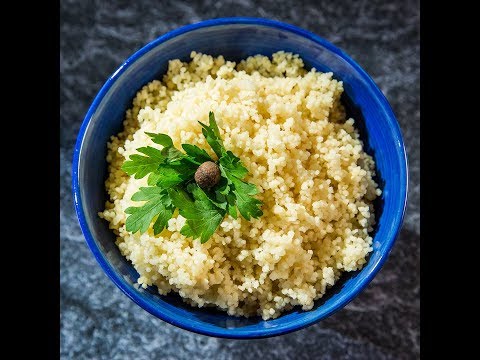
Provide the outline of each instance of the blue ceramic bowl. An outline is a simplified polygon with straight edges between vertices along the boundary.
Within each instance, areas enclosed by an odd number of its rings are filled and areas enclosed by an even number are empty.
[[[302,29],[276,21],[254,18],[221,18],[185,26],[161,36],[132,55],[111,75],[94,100],[81,126],[74,151],[73,164],[73,195],[78,219],[88,245],[102,268],[111,280],[129,297],[141,307],[166,322],[191,331],[212,336],[232,338],[260,338],[288,333],[305,327],[325,318],[343,307],[365,288],[385,262],[401,226],[406,205],[407,187],[407,166],[405,150],[399,126],[386,99],[369,75],[345,53],[320,37]],[[227,59],[239,60],[255,54],[269,55],[280,50],[300,54],[308,68],[314,67],[321,71],[332,71],[335,77],[343,81],[345,92],[343,99],[349,113],[355,119],[368,153],[376,160],[378,176],[377,181],[384,192],[376,204],[376,214],[378,221],[375,231],[372,252],[367,263],[361,271],[346,275],[318,301],[312,311],[303,311],[297,308],[273,320],[264,321],[260,318],[236,318],[216,310],[194,308],[182,302],[178,295],[159,296],[155,288],[142,289],[135,285],[138,274],[120,253],[114,242],[114,234],[110,231],[106,222],[98,217],[97,213],[103,210],[106,197],[104,183],[107,173],[106,153],[108,137],[121,131],[125,110],[129,108],[136,92],[149,81],[160,78],[167,68],[168,60],[178,58],[188,61],[191,50],[213,55],[222,55]]]

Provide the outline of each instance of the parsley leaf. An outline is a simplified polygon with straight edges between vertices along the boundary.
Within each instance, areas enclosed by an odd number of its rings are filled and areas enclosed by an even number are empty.
[[[207,152],[203,149],[202,149],[195,145],[186,144],[182,144],[182,147],[185,151],[188,156],[196,163],[200,165],[204,162],[209,161],[213,161]]]
[[[251,196],[252,195],[256,195],[258,191],[257,190],[254,184],[247,183],[234,177],[232,181],[234,188],[233,192],[236,197],[236,204],[238,209],[240,213],[246,220],[250,220],[251,217],[257,218],[264,214],[260,208],[263,202]]]
[[[148,174],[155,171],[164,160],[165,158],[158,149],[151,147],[143,147],[136,150],[148,156],[144,156],[136,154],[130,155],[130,160],[125,162],[122,166],[122,170],[126,172],[129,175],[134,175],[135,179],[139,179],[144,177]]]
[[[148,132],[144,132],[151,137],[153,142],[162,145],[164,148],[160,151],[161,155],[165,158],[168,163],[173,162],[182,158],[185,156],[184,154],[173,146],[173,141],[169,135],[160,133],[158,134]],[[136,150],[140,151],[141,148]]]
[[[213,234],[222,221],[225,215],[225,210],[217,206],[197,184],[191,184],[187,189],[192,193],[194,200],[192,200],[185,194],[174,194],[172,200],[175,206],[179,208],[179,212],[187,221],[180,231],[182,235],[187,237],[200,238],[201,243],[205,243]]]
[[[258,192],[256,186],[243,180],[248,174],[248,170],[237,156],[225,149],[214,114],[210,112],[208,125],[199,122],[207,142],[218,157],[219,161],[215,162],[205,150],[195,145],[182,144],[183,152],[174,147],[172,138],[165,134],[146,133],[153,142],[163,147],[159,149],[150,146],[138,148],[137,151],[144,155],[134,154],[121,167],[127,174],[139,179],[149,175],[147,181],[149,187],[142,187],[132,197],[132,201],[144,201],[144,205],[137,207],[129,207],[124,211],[129,215],[126,222],[126,230],[134,233],[147,231],[151,223],[155,235],[159,234],[167,225],[176,208],[186,221],[180,232],[185,236],[199,239],[204,244],[214,233],[227,214],[237,219],[237,210],[247,220],[263,215],[261,208],[262,202],[254,197]],[[216,163],[220,170],[220,181],[208,190],[204,190],[195,183],[195,174],[200,165],[208,161]]]
[[[170,188],[190,179],[195,173],[196,169],[194,168],[183,167],[179,166],[165,165],[160,168],[155,175],[156,179],[156,185],[162,188],[166,189]]]
[[[174,211],[174,208],[166,190],[158,187],[141,187],[139,192],[135,193],[132,197],[132,201],[147,201],[142,207],[130,207],[125,210],[125,213],[130,214],[126,221],[126,230],[135,233],[139,230],[142,234],[147,231],[151,222],[155,216],[158,216],[153,226],[154,234],[155,235],[159,234],[166,226]]]
[[[208,126],[199,121],[199,123],[202,127],[202,132],[205,137],[207,142],[218,157],[220,158],[225,150],[222,140],[221,141],[219,130],[215,120],[214,114],[210,110],[209,115],[209,124]]]
[[[166,158],[166,162],[172,164],[172,163],[176,163],[180,160],[186,156],[180,151],[174,147],[165,147],[161,152],[164,157]]]
[[[246,220],[250,220],[251,217],[257,218],[264,214],[259,208],[262,204],[262,202],[252,196],[258,193],[256,186],[241,180],[248,174],[248,171],[237,156],[236,156],[230,151],[225,151],[223,155],[219,160],[221,173],[228,181],[228,189],[225,191],[228,204],[228,212],[232,217],[236,218],[236,209],[233,208],[235,203],[239,212]]]
[[[147,132],[144,133],[151,137],[152,141],[157,144],[161,145],[165,147],[172,147],[173,145],[173,141],[169,135],[160,133],[159,134]]]
[[[243,179],[248,173],[248,170],[244,167],[239,158],[234,155],[231,151],[226,151],[222,157],[219,160],[221,167],[224,167],[225,173],[235,177],[239,179]]]

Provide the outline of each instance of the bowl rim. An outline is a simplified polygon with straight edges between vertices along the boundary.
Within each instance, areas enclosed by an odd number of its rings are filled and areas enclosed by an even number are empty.
[[[351,301],[368,285],[384,264],[400,231],[403,222],[406,209],[408,189],[408,170],[406,150],[399,125],[388,101],[371,77],[347,54],[326,40],[311,32],[293,25],[271,19],[252,17],[225,17],[206,20],[183,26],[168,32],[153,40],[138,50],[120,65],[106,81],[94,99],[80,127],[73,153],[72,172],[72,186],[75,209],[80,225],[88,246],[102,269],[121,291],[142,308],[158,318],[178,327],[200,334],[223,338],[244,339],[265,338],[289,333],[306,327],[318,322],[344,307]],[[294,33],[317,43],[341,57],[353,67],[363,78],[379,101],[386,116],[385,120],[393,133],[398,144],[396,148],[401,162],[400,177],[401,188],[399,192],[401,201],[403,205],[401,210],[396,213],[391,224],[394,230],[386,240],[386,249],[379,257],[369,272],[364,274],[358,285],[350,292],[333,304],[323,307],[321,312],[315,313],[319,308],[310,313],[312,316],[299,318],[292,321],[275,327],[237,332],[236,328],[228,329],[208,325],[194,326],[188,318],[171,316],[150,305],[138,291],[132,291],[122,276],[118,275],[97,246],[88,226],[83,209],[80,188],[78,168],[83,139],[91,119],[104,97],[118,77],[128,69],[135,61],[160,44],[180,35],[202,28],[232,24],[247,24],[271,27]]]

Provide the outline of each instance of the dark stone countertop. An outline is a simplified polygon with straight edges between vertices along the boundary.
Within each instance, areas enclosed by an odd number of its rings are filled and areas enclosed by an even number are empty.
[[[419,357],[419,189],[419,135],[420,119],[419,102],[419,0],[373,1],[351,1],[209,0],[152,2],[147,0],[121,1],[61,0],[60,78],[61,86],[61,146],[60,150],[61,204],[60,218],[61,234],[61,299],[61,358],[66,359],[238,359],[319,359],[413,359]],[[346,51],[371,75],[389,100],[402,128],[409,156],[410,182],[408,207],[403,229],[386,264],[365,291],[342,310],[318,324],[284,336],[260,340],[246,341],[219,339],[195,334],[175,327],[155,318],[128,299],[104,274],[86,245],[75,215],[70,187],[72,150],[79,127],[92,100],[108,76],[133,52],[160,35],[179,26],[211,18],[227,16],[250,16],[271,18],[299,26],[318,34]]]

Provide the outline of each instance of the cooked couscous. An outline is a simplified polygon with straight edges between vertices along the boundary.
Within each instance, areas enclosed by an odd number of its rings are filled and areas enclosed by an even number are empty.
[[[172,60],[163,79],[150,82],[139,91],[133,101],[133,107],[127,111],[123,131],[108,142],[109,175],[105,185],[110,199],[100,216],[107,220],[117,236],[116,242],[121,252],[133,265],[140,275],[138,282],[141,286],[155,285],[161,295],[175,291],[187,302],[197,307],[215,306],[237,316],[259,315],[266,319],[274,318],[297,304],[308,311],[339,278],[342,272],[361,269],[372,246],[372,239],[369,235],[375,222],[372,202],[381,192],[374,180],[374,161],[364,150],[353,119],[347,119],[340,98],[343,91],[343,83],[332,78],[333,74],[304,69],[302,58],[290,53],[278,52],[269,57],[257,55],[237,63],[192,51],[190,63]],[[175,212],[166,229],[155,237],[151,228],[144,234],[126,232],[126,208],[137,205],[130,199],[148,180],[128,176],[120,167],[141,146],[152,145],[146,132],[169,134],[178,149],[182,143],[195,144],[213,154],[202,135],[198,121],[207,122],[209,111],[214,111],[225,147],[239,157],[250,173],[248,181],[256,185],[259,193],[256,197],[263,202],[263,216],[249,221],[227,215],[212,238],[204,244],[179,234],[186,220]]]

